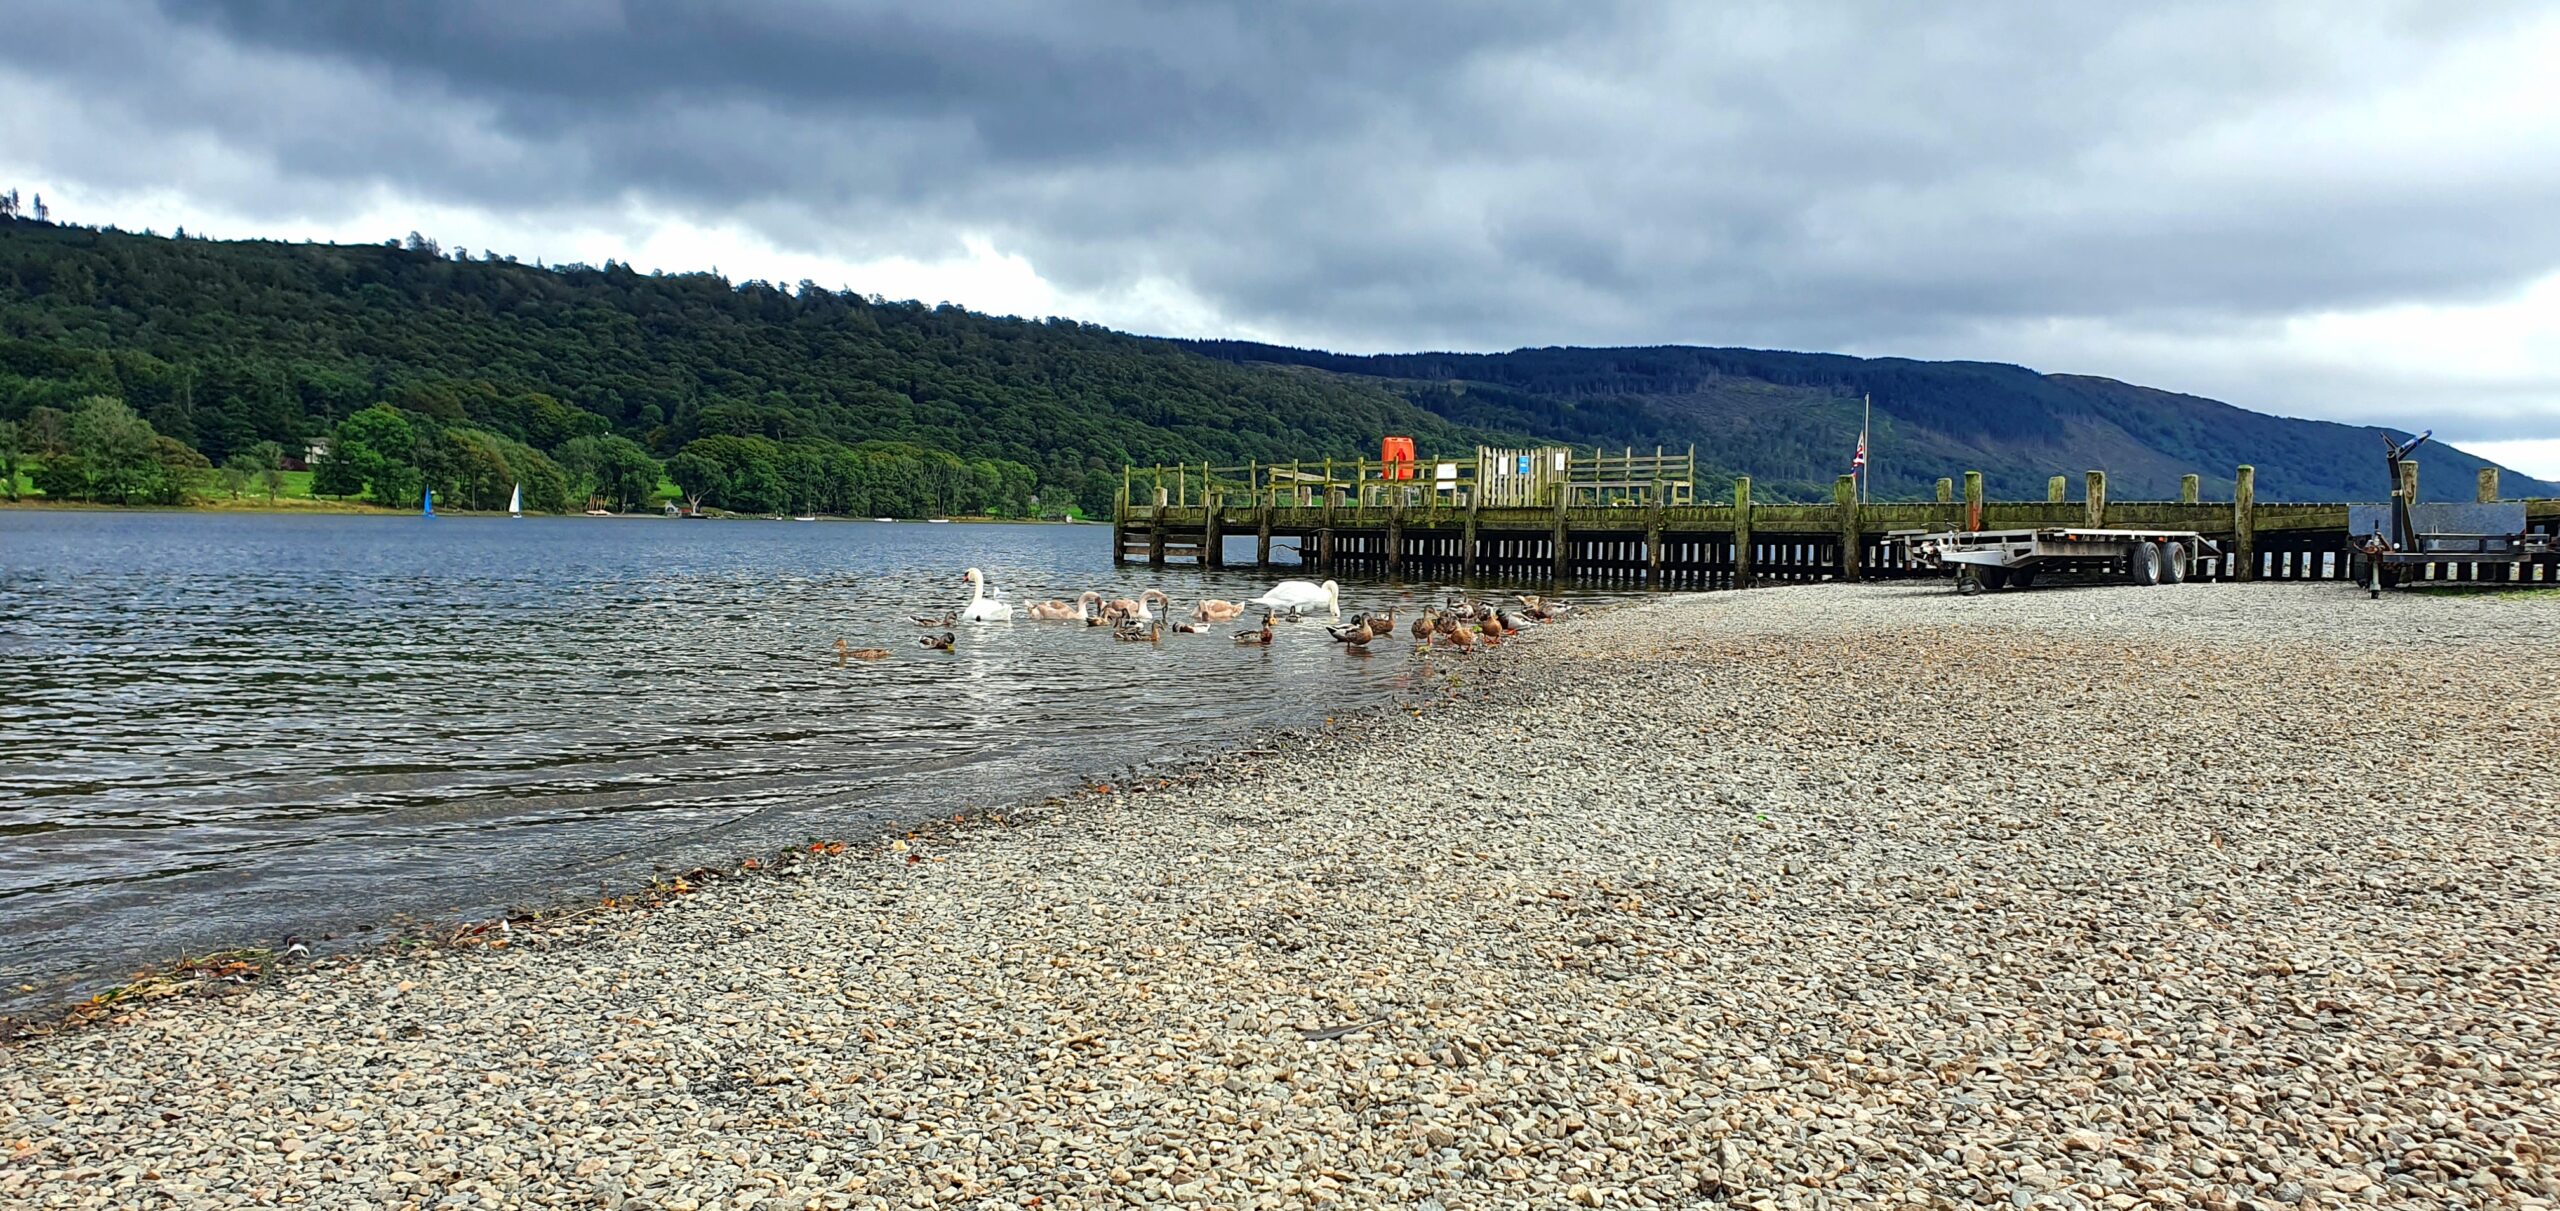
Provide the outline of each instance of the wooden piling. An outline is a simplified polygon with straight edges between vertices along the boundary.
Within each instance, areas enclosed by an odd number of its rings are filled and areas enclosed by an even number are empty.
[[[1551,580],[1560,583],[1568,579],[1571,573],[1570,551],[1571,547],[1568,514],[1570,498],[1570,480],[1557,484],[1553,519],[1551,553],[1552,557]]]
[[[2254,466],[2242,465],[2236,468],[2233,507],[2233,579],[2247,581],[2256,579],[2255,516],[2254,501]]]
[[[1954,480],[1950,477],[1941,477],[1936,481],[1935,498],[1937,503],[1945,504],[1952,503],[1954,499]]]
[[[1152,511],[1149,535],[1149,565],[1160,568],[1166,565],[1166,534],[1165,529],[1167,505],[1164,500],[1165,490],[1159,487],[1157,491],[1157,499]]]
[[[2475,499],[2477,503],[2495,503],[2499,500],[2500,484],[2499,468],[2493,466],[2488,466],[2480,469],[2477,474],[2477,486]]]
[[[2049,478],[2047,503],[2058,504],[2067,502],[2067,476],[2055,475]]]
[[[1129,469],[1124,466],[1124,477],[1113,509],[1113,564],[1117,566],[1126,564],[1128,523],[1130,512],[1130,488]]]
[[[1204,517],[1199,565],[1209,568],[1223,567],[1221,516],[1223,504],[1223,493],[1207,490],[1204,474]]]
[[[1732,529],[1734,548],[1733,588],[1751,588],[1754,582],[1752,486],[1750,476],[1737,476],[1735,481]]]
[[[1663,573],[1664,537],[1662,496],[1657,482],[1647,509],[1645,543],[1645,583],[1651,587],[1660,587]]]
[[[1386,572],[1392,576],[1402,572],[1404,557],[1403,531],[1404,525],[1404,506],[1402,490],[1391,485],[1387,490],[1391,493],[1387,501],[1387,516],[1384,540],[1384,560]]]
[[[1839,579],[1845,581],[1860,580],[1861,546],[1861,529],[1855,476],[1843,474],[1835,481],[1835,505],[1838,511],[1839,526],[1837,570]]]
[[[1478,555],[1478,513],[1479,503],[1474,492],[1470,492],[1467,506],[1464,516],[1461,540],[1461,576],[1470,580],[1476,575]]]
[[[2099,469],[2092,469],[2085,473],[2085,524],[2092,529],[2104,527],[2107,498],[2106,473]]]
[[[1966,510],[1965,531],[1977,531],[1981,529],[1984,500],[1984,488],[1982,472],[1968,470],[1964,475],[1964,495]]]
[[[2200,475],[2190,473],[2182,476],[2180,490],[2180,503],[2190,505],[2200,503]]]
[[[1271,565],[1272,519],[1273,506],[1266,497],[1258,500],[1255,512],[1257,532],[1256,558],[1258,569],[1268,569]]]

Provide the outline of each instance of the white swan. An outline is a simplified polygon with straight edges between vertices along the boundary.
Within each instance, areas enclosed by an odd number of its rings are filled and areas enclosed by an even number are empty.
[[[964,622],[1010,622],[1014,612],[1010,605],[984,596],[984,576],[981,570],[973,567],[964,572],[964,581],[970,585],[971,599],[958,616]]]
[[[1319,585],[1305,580],[1286,580],[1279,583],[1270,591],[1248,603],[1272,611],[1285,611],[1293,615],[1321,608],[1336,618],[1340,617],[1338,585],[1330,579]]]

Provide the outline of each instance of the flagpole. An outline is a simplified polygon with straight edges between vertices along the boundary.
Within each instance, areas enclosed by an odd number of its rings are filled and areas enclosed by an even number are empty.
[[[1865,394],[1865,415],[1862,421],[1862,442],[1866,455],[1866,463],[1861,469],[1863,476],[1863,484],[1866,490],[1865,497],[1862,503],[1871,503],[1872,489],[1872,465],[1874,458],[1871,426],[1872,416],[1872,397],[1870,392]]]

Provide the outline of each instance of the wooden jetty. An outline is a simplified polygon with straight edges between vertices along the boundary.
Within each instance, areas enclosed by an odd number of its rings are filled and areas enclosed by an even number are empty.
[[[2347,553],[2349,503],[2258,503],[2252,466],[2237,467],[2230,501],[2201,500],[2199,475],[2187,475],[2177,501],[2112,501],[2103,470],[2086,471],[2072,500],[2070,476],[2054,476],[2045,501],[1985,501],[1980,472],[1939,480],[1933,501],[1859,501],[1846,474],[1827,503],[1757,503],[1748,476],[1734,481],[1731,502],[1697,503],[1694,453],[1546,449],[1483,449],[1463,458],[1389,463],[1363,459],[1221,467],[1202,464],[1126,467],[1114,517],[1114,562],[1224,566],[1227,543],[1252,536],[1255,566],[1272,568],[1274,548],[1295,548],[1298,564],[1315,571],[1501,580],[1635,583],[1668,588],[1711,588],[1944,574],[1910,564],[1896,538],[1914,532],[2056,526],[2194,530],[2220,542],[2226,554],[2201,560],[2190,578],[2204,580],[2352,580],[2359,562]],[[2446,562],[2428,566],[2422,580],[2560,583],[2560,565],[2549,560],[2508,569]],[[2560,500],[2527,500],[2528,525],[2543,532],[2560,531]],[[2481,472],[2476,499],[2499,500],[2494,469]],[[2402,488],[2415,496],[2414,463]]]

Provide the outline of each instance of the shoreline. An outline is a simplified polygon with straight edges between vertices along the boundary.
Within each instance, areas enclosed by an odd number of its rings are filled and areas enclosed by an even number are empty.
[[[2550,1200],[2560,991],[2545,945],[2560,896],[2552,769],[2560,609],[2413,597],[2372,604],[2336,585],[2067,589],[1960,599],[1931,584],[1675,595],[1548,630],[1457,669],[1419,710],[1345,717],[1182,764],[1182,779],[1017,809],[506,940],[410,957],[363,953],[230,998],[151,1002],[120,1021],[0,1045],[0,1198],[309,1195],[419,1206],[446,1198],[721,1206],[1520,1205],[2199,1205]]]
[[[264,504],[252,501],[211,501],[187,505],[121,505],[109,503],[26,498],[14,501],[0,499],[0,510],[154,514],[225,514],[420,517],[420,510],[377,506],[350,499],[319,501],[301,497],[299,504]],[[946,518],[952,524],[1106,525],[1108,521],[980,516]],[[594,518],[598,520],[692,520],[649,511],[635,510],[608,514],[525,512],[524,518]],[[505,510],[477,510],[439,506],[436,516],[471,517],[510,517]],[[702,520],[729,521],[793,521],[795,517],[720,513]],[[818,515],[818,522],[857,522],[878,524],[875,517],[844,515]],[[893,524],[926,524],[926,518],[897,518]]]

